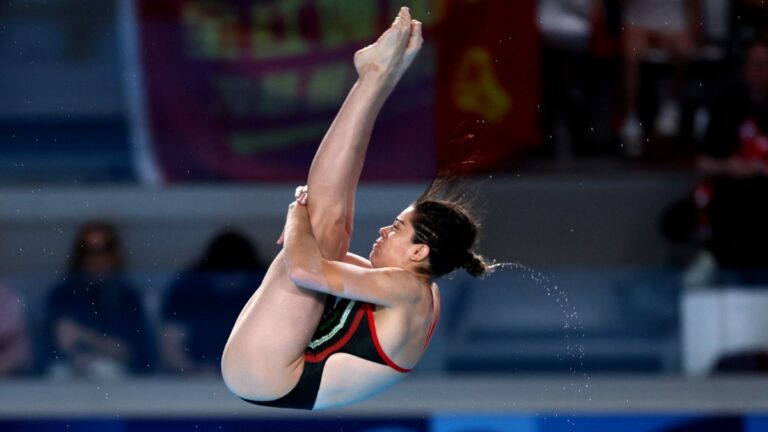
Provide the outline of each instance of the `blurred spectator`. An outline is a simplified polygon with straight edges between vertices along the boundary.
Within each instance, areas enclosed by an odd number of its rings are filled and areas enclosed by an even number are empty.
[[[698,162],[699,170],[708,175],[741,178],[764,176],[768,174],[768,114],[768,44],[764,41],[756,41],[748,46],[742,72],[738,79],[720,92],[713,100],[710,107],[710,122]]]
[[[545,135],[549,137],[543,150],[560,159],[576,156],[616,153],[615,135],[610,124],[611,113],[616,103],[614,98],[619,70],[619,48],[620,20],[617,0],[540,0],[538,4],[539,29],[542,36],[541,69],[544,76],[542,90],[542,125]]]
[[[764,41],[755,41],[748,46],[742,72],[735,82],[725,87],[713,100],[710,109],[710,122],[697,164],[698,168],[708,178],[698,187],[696,204],[701,212],[706,212],[711,232],[709,240],[710,247],[720,267],[728,269],[738,269],[741,278],[751,275],[753,280],[740,280],[741,283],[768,283],[765,277],[765,270],[768,265],[768,183],[768,44]]]
[[[167,368],[177,372],[207,374],[218,374],[221,353],[238,315],[260,284],[265,272],[255,248],[245,236],[233,231],[226,231],[217,235],[210,244],[201,260],[186,272],[178,276],[176,282],[169,288],[162,310],[163,327],[161,349]]]
[[[700,31],[700,9],[699,0],[625,0],[623,13],[624,31],[623,47],[625,68],[624,73],[625,117],[620,131],[625,153],[634,157],[642,155],[645,150],[645,136],[650,132],[644,129],[638,105],[638,97],[640,78],[640,64],[651,59],[651,54],[662,54],[654,60],[673,63],[675,70],[669,89],[661,98],[654,125],[655,132],[662,136],[676,136],[680,127],[680,93],[683,82],[685,65],[693,55],[698,42]]]
[[[146,372],[150,364],[149,346],[151,346],[141,297],[121,273],[123,269],[123,258],[119,236],[115,228],[110,224],[102,222],[90,222],[83,225],[77,235],[71,255],[68,275],[52,291],[48,300],[48,311],[45,329],[51,348],[52,361],[48,370],[55,376],[72,376],[105,377],[118,376],[128,372]]]
[[[768,36],[768,3],[764,0],[731,0],[731,36],[732,50],[738,55],[743,55],[738,49],[744,47],[746,42],[757,39],[761,39],[765,40]]]
[[[30,353],[30,342],[23,307],[17,295],[5,286],[0,285],[0,376],[13,374],[29,369]]]

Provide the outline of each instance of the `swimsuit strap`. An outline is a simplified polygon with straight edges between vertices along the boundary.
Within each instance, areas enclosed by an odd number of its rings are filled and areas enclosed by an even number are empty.
[[[368,317],[368,321],[373,343],[379,355],[384,362],[393,369],[397,371],[402,373],[406,373],[411,371],[411,369],[403,368],[399,366],[393,361],[389,357],[384,351],[381,346],[376,332],[374,320],[373,310],[373,306],[370,304],[366,304],[366,312]]]

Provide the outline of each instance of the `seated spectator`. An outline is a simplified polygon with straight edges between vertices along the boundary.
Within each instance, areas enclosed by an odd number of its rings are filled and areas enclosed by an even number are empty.
[[[764,39],[768,38],[768,3],[764,0],[732,0],[730,5],[731,15],[730,31],[731,35],[731,48],[734,54],[739,54],[739,49],[744,47],[744,42],[757,39]]]
[[[123,269],[123,258],[119,237],[116,230],[112,225],[102,222],[89,222],[84,225],[76,236],[68,272],[61,283],[54,287],[48,299],[48,310],[45,329],[50,346],[52,358],[48,370],[55,376],[83,376],[96,378],[118,376],[129,372],[138,373],[147,371],[151,365],[149,351],[150,343],[144,310],[140,296],[121,273]]]
[[[185,273],[181,274],[169,289],[162,308],[163,325],[161,347],[166,366],[173,372],[204,374],[219,374],[220,358],[229,335],[238,315],[260,284],[265,272],[254,247],[248,239],[236,232],[226,231],[216,236],[207,249],[201,260]]]
[[[640,64],[649,59],[649,55],[653,49],[667,55],[670,63],[674,65],[675,71],[668,93],[662,96],[660,107],[654,124],[655,132],[662,136],[674,136],[679,132],[680,116],[679,100],[684,76],[684,67],[694,54],[700,31],[700,6],[698,0],[625,0],[624,5],[624,34],[623,49],[624,53],[625,119],[620,130],[625,152],[629,157],[641,156],[645,149],[645,137],[646,133],[643,129],[638,107]]]
[[[699,170],[708,175],[735,178],[744,178],[768,175],[768,149],[765,142],[768,136],[768,42],[758,40],[749,45],[740,77],[716,96],[710,106],[710,123],[698,163]]]
[[[748,46],[741,76],[714,98],[710,110],[710,122],[697,164],[698,168],[706,177],[697,190],[697,204],[701,211],[706,211],[711,230],[709,245],[720,267],[752,272],[756,276],[768,267],[768,253],[764,250],[768,244],[768,146],[768,42],[756,41]]]
[[[0,285],[0,376],[11,375],[29,370],[30,360],[30,342],[23,307],[17,295],[4,286]]]
[[[542,83],[540,120],[544,135],[553,138],[545,140],[537,152],[543,156],[553,156],[560,160],[575,156],[606,154],[616,154],[618,147],[611,123],[611,114],[617,103],[615,97],[620,65],[619,56],[620,14],[615,2],[599,2],[591,0],[539,0],[537,21],[541,35],[541,63]]]

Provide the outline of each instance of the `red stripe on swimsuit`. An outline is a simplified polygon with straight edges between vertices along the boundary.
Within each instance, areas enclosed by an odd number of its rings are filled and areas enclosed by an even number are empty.
[[[397,371],[402,373],[406,373],[411,371],[411,369],[402,368],[393,362],[386,354],[383,350],[379,342],[375,326],[373,312],[373,308],[370,304],[366,304],[366,311],[368,319],[370,333],[371,333],[373,343],[379,355],[384,362],[393,369]]]
[[[305,352],[305,360],[312,363],[321,363],[334,353],[346,353],[381,364],[386,365],[399,372],[406,373],[412,370],[398,365],[383,350],[376,331],[374,313],[375,306],[371,304],[344,299],[340,299],[326,312],[317,331]],[[439,311],[435,310],[435,320],[430,327],[424,345],[425,350],[436,328],[439,317]]]

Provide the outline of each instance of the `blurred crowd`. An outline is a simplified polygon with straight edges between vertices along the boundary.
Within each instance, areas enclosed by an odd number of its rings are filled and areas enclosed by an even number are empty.
[[[146,301],[124,272],[124,258],[120,235],[113,224],[101,221],[90,221],[81,226],[73,244],[66,274],[48,292],[44,310],[29,312],[44,314],[41,328],[32,331],[27,324],[29,318],[17,295],[8,287],[0,287],[0,375],[44,375],[54,378],[106,378],[123,376],[127,374],[180,373],[199,375],[218,375],[220,357],[231,329],[239,313],[260,284],[265,272],[256,248],[245,235],[231,230],[224,231],[215,236],[198,261],[176,276],[164,291],[158,325],[153,325],[146,309]]]
[[[768,253],[763,249],[768,240],[768,228],[765,223],[768,218],[768,130],[768,42],[757,40],[746,45],[741,73],[723,86],[712,98],[708,109],[710,116],[706,132],[698,148],[695,165],[699,175],[697,184],[690,194],[673,205],[663,217],[663,228],[668,238],[677,241],[689,242],[694,241],[705,245],[721,269],[719,278],[729,278],[731,282],[743,284],[768,284]]]
[[[749,0],[539,0],[539,20],[542,37],[543,108],[542,129],[550,139],[544,147],[545,156],[566,159],[576,156],[608,155],[692,167],[698,178],[690,193],[671,205],[660,218],[665,237],[672,241],[701,246],[700,259],[691,264],[691,273],[704,274],[697,282],[705,286],[736,287],[768,287],[768,117],[768,1]],[[758,348],[724,356],[713,367],[715,371],[768,371],[768,348]]]
[[[733,147],[735,136],[728,136],[728,128],[737,128],[750,117],[762,137],[766,128],[764,115],[766,83],[764,50],[768,26],[768,3],[757,0],[538,0],[538,18],[542,41],[542,130],[546,138],[542,154],[558,157],[614,155],[663,163],[686,163],[697,154],[713,155],[713,139],[721,149]],[[719,117],[724,111],[733,117],[724,123]],[[723,99],[737,87],[740,92]],[[740,107],[738,112],[728,111],[734,106]],[[752,159],[759,159],[753,148]]]
[[[662,229],[669,240],[699,244],[707,250],[718,267],[714,282],[753,285],[768,285],[768,223],[768,95],[768,1],[747,0],[540,0],[538,9],[542,43],[542,128],[549,139],[542,148],[545,155],[560,158],[587,155],[620,155],[631,160],[643,160],[689,166],[697,173],[697,184],[662,216]]]

